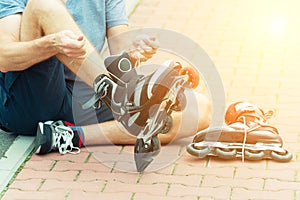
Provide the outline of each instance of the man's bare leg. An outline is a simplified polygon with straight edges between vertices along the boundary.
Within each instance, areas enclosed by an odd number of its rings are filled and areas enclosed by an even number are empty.
[[[173,112],[172,116],[173,120],[173,126],[170,131],[166,134],[159,134],[158,136],[162,144],[167,144],[174,140],[189,137],[195,135],[199,131],[204,129],[208,127],[210,123],[211,117],[211,105],[206,96],[200,93],[190,90],[186,90],[185,94],[187,98],[187,104],[185,108],[182,112]],[[136,137],[131,135],[115,121],[109,121],[102,123],[83,127],[84,132],[89,134],[85,134],[85,145],[110,144],[127,144],[131,145],[136,143]]]
[[[40,0],[29,0],[24,12],[22,16],[21,31],[20,35],[21,41],[28,41],[36,39],[41,37],[45,35],[54,34],[67,30],[71,30],[72,31],[79,36],[83,36],[85,41],[86,56],[83,58],[81,57],[76,59],[62,54],[57,55],[58,59],[67,66],[70,70],[76,74],[89,85],[92,86],[95,79],[98,75],[105,72],[105,68],[103,66],[103,62],[97,52],[93,45],[90,43],[76,23],[61,0],[52,0],[47,2]]]

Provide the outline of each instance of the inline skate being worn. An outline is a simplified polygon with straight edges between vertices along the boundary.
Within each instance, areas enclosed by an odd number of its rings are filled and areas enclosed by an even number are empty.
[[[283,142],[276,128],[268,123],[268,120],[273,116],[274,112],[272,110],[265,112],[257,107],[257,106],[247,102],[238,102],[230,105],[228,108],[225,115],[225,126],[218,128],[209,128],[198,133],[195,136],[192,143],[187,146],[187,152],[194,156],[202,158],[206,156],[216,156],[223,159],[233,159],[240,156],[242,159],[253,160],[272,159],[281,162],[289,162],[292,158],[292,154],[286,150],[282,148]]]
[[[183,92],[185,87],[189,86],[191,81],[189,75],[188,70],[182,70],[180,63],[167,62],[151,74],[146,76],[144,75],[139,75],[130,60],[128,53],[123,54],[106,58],[104,62],[111,77],[105,75],[101,75],[95,80],[94,84],[95,96],[82,107],[86,108],[91,106],[98,107],[104,103],[111,109],[115,119],[122,124],[125,129],[131,134],[137,137],[134,151],[134,155],[137,171],[142,172],[153,161],[153,156],[157,155],[160,151],[161,144],[157,136],[160,133],[167,133],[172,126],[172,120],[171,116],[172,111],[181,111],[185,106],[186,99]]]

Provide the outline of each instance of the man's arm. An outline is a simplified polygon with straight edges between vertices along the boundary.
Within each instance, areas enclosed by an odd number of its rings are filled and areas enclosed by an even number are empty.
[[[153,37],[151,37],[147,35],[141,35],[136,37],[138,38],[130,38],[131,35],[129,33],[125,34],[129,30],[127,25],[119,25],[107,29],[108,46],[111,54],[118,54],[122,52],[123,51],[128,51],[132,61],[134,63],[138,60],[141,62],[147,61],[149,59],[157,52],[157,49],[159,45],[157,40]]]
[[[0,28],[1,32],[0,39],[0,69],[2,72],[23,70],[36,63],[46,59],[56,54],[57,52],[53,45],[54,36],[52,35],[35,40],[26,42],[20,42],[20,29],[21,15],[17,14],[0,19]]]
[[[106,34],[106,36],[108,40],[108,44],[109,50],[111,55],[122,53],[119,51],[123,51],[126,49],[121,49],[125,47],[125,45],[124,45],[126,41],[123,40],[125,39],[120,39],[122,38],[117,36],[128,31],[128,25],[123,24],[125,25],[120,25],[112,27],[107,29]]]
[[[34,40],[21,42],[20,39],[20,32],[21,14],[17,14],[9,16],[0,19],[0,28],[1,32],[0,39],[0,72],[14,71],[18,71],[26,69],[35,64],[42,61],[47,59],[60,53],[67,55],[67,56],[76,58],[84,55],[85,54],[83,37],[74,35],[71,31],[64,31],[54,34],[50,34]]]

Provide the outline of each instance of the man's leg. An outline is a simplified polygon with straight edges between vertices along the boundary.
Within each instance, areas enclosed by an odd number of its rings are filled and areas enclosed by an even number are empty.
[[[174,140],[176,140],[192,136],[196,134],[197,132],[206,128],[209,126],[211,118],[211,104],[205,95],[191,90],[187,90],[185,94],[187,98],[187,103],[185,109],[181,112],[172,112],[173,126],[167,134],[159,134],[158,136],[162,144],[167,144]],[[83,127],[84,132],[89,134],[85,134],[85,145],[110,144],[127,144],[131,145],[136,143],[136,137],[130,134],[115,121],[109,121],[102,123]]]
[[[84,35],[83,33],[71,16],[64,4],[61,0],[53,0],[45,2],[41,0],[29,0],[26,7],[22,17],[21,32],[21,41],[27,41],[39,38],[45,35],[54,34],[66,30],[70,30],[79,35]],[[105,69],[103,66],[103,62],[98,54],[96,50],[85,36],[86,44],[86,49],[87,53],[85,59],[80,58],[74,59],[62,54],[57,55],[58,59],[67,66],[70,70],[76,74],[89,85],[92,86],[94,81],[99,74],[104,73]]]
[[[36,127],[38,122],[52,119],[53,120],[63,117],[67,120],[73,121],[71,106],[66,106],[66,102],[71,102],[71,96],[69,91],[67,90],[65,81],[64,70],[62,66],[57,64],[57,59],[54,57],[43,62],[37,64],[24,71],[16,72],[9,72],[5,74],[6,84],[4,85],[9,92],[6,96],[6,101],[2,103],[1,113],[2,125],[13,132],[26,135],[34,135],[36,131]],[[9,82],[10,80],[14,82]]]

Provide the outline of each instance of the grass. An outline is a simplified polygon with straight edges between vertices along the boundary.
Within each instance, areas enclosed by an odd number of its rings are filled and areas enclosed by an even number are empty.
[[[26,158],[25,160],[16,171],[14,174],[14,175],[9,182],[3,191],[1,191],[0,195],[0,199],[2,199],[2,198],[5,194],[9,187],[13,182],[16,178],[19,173],[21,172],[24,167],[26,163],[31,157],[33,153],[33,150]]]

